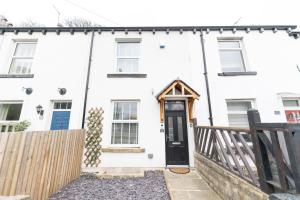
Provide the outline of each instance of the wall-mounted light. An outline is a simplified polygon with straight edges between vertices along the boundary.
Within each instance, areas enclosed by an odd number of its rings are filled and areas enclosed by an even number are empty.
[[[33,89],[29,87],[27,88],[23,87],[23,90],[25,90],[25,93],[28,95],[32,94],[33,90]]]
[[[67,91],[66,88],[58,88],[58,91],[60,95],[65,95]]]
[[[39,104],[36,108],[37,113],[39,116],[43,116],[44,112],[44,110],[42,106],[40,105]]]

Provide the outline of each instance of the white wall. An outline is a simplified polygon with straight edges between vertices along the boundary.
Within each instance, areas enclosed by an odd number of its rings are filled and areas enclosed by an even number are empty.
[[[205,35],[205,39],[208,70],[211,89],[211,95],[214,120],[215,125],[228,125],[226,104],[225,100],[230,99],[251,98],[256,99],[257,108],[260,112],[262,121],[271,122],[286,122],[286,120],[282,105],[282,101],[278,97],[278,93],[286,92],[293,93],[300,93],[300,73],[297,71],[295,58],[298,57],[293,46],[296,40],[291,37],[288,37],[287,33],[282,31],[275,33],[267,31],[263,33],[253,32],[248,34],[244,32],[237,32],[236,34],[226,33],[220,34],[216,32]],[[221,72],[221,68],[217,44],[217,37],[242,37],[245,48],[245,52],[247,57],[249,70],[258,72],[256,76],[248,76],[226,77],[216,75]],[[275,115],[273,111],[280,111],[281,115]]]
[[[113,166],[119,166],[161,167],[165,165],[165,133],[160,132],[161,125],[159,116],[159,105],[156,99],[156,95],[172,81],[179,77],[201,94],[203,93],[204,84],[201,78],[201,55],[201,49],[199,43],[199,37],[190,37],[192,33],[185,33],[182,35],[172,32],[168,35],[158,32],[154,35],[151,33],[144,33],[140,35],[137,33],[130,33],[126,35],[123,33],[116,33],[113,35],[109,33],[96,34],[94,46],[92,70],[91,75],[88,108],[97,106],[101,106],[104,110],[104,131],[102,143],[103,147],[110,147],[111,135],[112,107],[111,100],[116,100],[137,99],[140,101],[139,110],[139,147],[146,148],[146,153],[138,154],[126,154],[104,153],[102,157],[102,166],[108,167]],[[116,72],[116,38],[142,38],[141,45],[140,73],[148,74],[146,78],[107,78],[107,74]],[[189,144],[190,150],[190,163],[193,164],[193,133],[190,127],[188,133],[190,140]],[[153,159],[147,159],[147,153],[153,153]],[[160,43],[166,44],[164,49],[159,48]],[[200,101],[206,101],[201,97]]]
[[[135,32],[116,32],[112,35],[109,31],[95,34],[87,109],[94,107],[102,107],[104,111],[104,128],[102,147],[111,147],[112,100],[139,99],[139,142],[138,146],[146,149],[146,153],[102,153],[102,167],[165,167],[165,134],[160,132],[159,105],[156,99],[156,95],[173,80],[179,78],[188,84],[201,95],[199,101],[195,101],[194,113],[199,125],[209,125],[208,115],[208,106],[203,67],[202,52],[199,33],[185,32],[181,34],[177,32],[158,32],[154,35],[150,32],[143,32],[141,35]],[[267,30],[263,33],[253,32],[247,33],[238,31],[234,34],[230,32],[212,32],[204,35],[207,60],[208,75],[210,87],[214,125],[228,126],[226,99],[240,99],[247,98],[255,99],[263,122],[286,122],[285,115],[279,93],[293,93],[300,94],[300,74],[295,66],[300,63],[299,57],[300,47],[300,41],[288,36],[286,32],[281,31],[274,33]],[[16,35],[6,32],[0,52],[0,72],[6,74],[8,70],[12,51],[12,39],[37,39],[38,43],[32,68],[35,77],[27,79],[16,79],[0,78],[0,101],[7,100],[20,100],[25,101],[20,119],[29,119],[32,123],[31,130],[49,129],[51,116],[51,100],[73,100],[71,115],[70,128],[80,128],[81,124],[86,74],[88,62],[90,39],[91,34],[76,33],[72,35],[65,33],[58,35],[51,33],[44,35],[37,33],[30,35],[23,33]],[[250,70],[258,72],[256,76],[248,76],[226,77],[218,76],[221,70],[217,41],[217,37],[242,37],[245,48]],[[141,38],[141,48],[140,73],[148,74],[146,78],[107,78],[107,74],[116,72],[116,38]],[[188,125],[190,163],[193,167],[193,155],[194,145],[192,128]],[[45,108],[45,118],[39,121],[35,107],[40,104]],[[67,88],[67,94],[62,96],[57,93],[58,86]],[[28,97],[21,87],[32,87],[34,91]],[[147,159],[148,152],[154,155],[153,159]],[[276,110],[281,112],[280,116],[273,114]],[[159,44],[165,44],[165,49],[160,49]]]
[[[26,33],[20,33],[17,35],[7,33],[4,36],[2,47],[0,51],[0,68],[1,74],[7,74],[9,70],[11,60],[11,56],[14,50],[14,44],[13,40],[24,39],[37,39],[37,44],[32,67],[32,72],[35,78],[0,78],[0,101],[20,100],[24,102],[21,114],[20,120],[27,120],[31,121],[30,130],[49,130],[52,111],[51,100],[72,100],[73,104],[71,113],[70,124],[70,129],[81,128],[81,123],[86,75],[86,70],[88,63],[89,46],[90,37],[83,34],[76,34],[72,36],[67,33],[62,33],[58,35],[51,33],[44,35],[37,33],[30,35]],[[36,105],[42,105],[45,110],[44,118],[40,120],[36,112]],[[33,91],[32,95],[26,95],[22,88],[24,87],[31,87]],[[67,88],[67,93],[63,96],[59,95],[58,88]]]

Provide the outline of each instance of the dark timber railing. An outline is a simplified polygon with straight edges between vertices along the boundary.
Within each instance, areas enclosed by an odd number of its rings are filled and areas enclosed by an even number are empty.
[[[299,124],[276,123],[261,123],[259,114],[257,110],[248,110],[248,116],[250,129],[241,128],[206,126],[197,126],[194,120],[194,129],[195,151],[216,163],[220,165],[224,168],[246,180],[256,186],[261,188],[261,190],[269,194],[274,193],[281,192],[300,193],[300,128]]]

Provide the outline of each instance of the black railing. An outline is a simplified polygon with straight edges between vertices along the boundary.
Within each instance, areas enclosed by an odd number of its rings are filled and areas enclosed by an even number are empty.
[[[195,151],[233,173],[237,175],[258,187],[263,191],[269,194],[281,192],[300,193],[300,124],[274,123],[261,123],[259,114],[257,110],[248,110],[248,116],[250,129],[241,128],[223,127],[197,126],[194,120],[194,129]]]
[[[257,179],[256,171],[255,158],[252,147],[252,143],[249,139],[249,134],[250,130],[241,128],[218,127],[202,126],[194,126],[195,146],[195,151],[211,160],[225,168],[231,172],[236,174],[253,184],[259,187],[258,177]]]
[[[257,170],[259,178],[260,187],[264,192],[269,193],[285,192],[294,193],[300,193],[300,124],[274,123],[261,123],[260,116],[257,110],[248,110],[248,118],[250,126],[250,131],[252,139],[256,161]]]

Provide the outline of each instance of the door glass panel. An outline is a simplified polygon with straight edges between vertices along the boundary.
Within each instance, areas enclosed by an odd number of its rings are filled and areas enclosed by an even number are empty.
[[[169,136],[168,134],[169,138],[169,141],[174,141],[174,134],[173,121],[173,117],[168,117],[168,132]]]
[[[184,102],[182,101],[166,101],[165,106],[165,110],[183,110],[185,109]]]
[[[182,142],[183,140],[183,128],[182,117],[177,117],[177,121],[178,131],[178,141]]]

